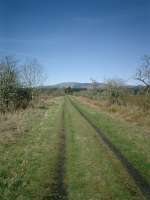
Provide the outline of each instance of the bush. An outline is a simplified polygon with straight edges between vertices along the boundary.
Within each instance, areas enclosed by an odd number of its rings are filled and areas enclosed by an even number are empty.
[[[14,100],[14,102],[15,110],[20,108],[24,109],[27,108],[27,107],[32,99],[32,92],[31,88],[17,88],[16,93]]]
[[[20,79],[16,64],[16,61],[10,57],[5,57],[1,60],[0,65],[0,112],[4,113],[8,111],[13,111],[17,109],[21,108],[25,109],[29,104],[29,103],[32,99],[32,88],[24,88],[21,86]]]

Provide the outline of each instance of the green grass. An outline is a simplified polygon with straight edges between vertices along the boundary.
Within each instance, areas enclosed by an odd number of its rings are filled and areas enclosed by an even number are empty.
[[[89,106],[88,106],[82,102],[76,100],[77,105],[79,106],[82,111],[86,113],[86,114],[96,125],[98,127],[105,133],[112,142],[114,144],[119,148],[128,159],[143,175],[147,180],[150,184],[150,135],[143,130],[145,129],[137,125],[121,120],[115,119],[110,116],[105,112],[100,112],[93,108]]]
[[[68,190],[69,200],[111,200],[130,200],[134,199],[136,200],[140,200],[144,199],[141,194],[134,182],[123,167],[121,163],[116,158],[113,154],[99,139],[99,138],[91,126],[81,116],[72,106],[67,100],[67,106],[65,122],[66,126],[67,134],[67,143],[66,158],[67,156],[66,165],[66,182],[68,186]]]
[[[33,199],[37,200],[41,199],[45,196],[50,192],[50,186],[54,180],[53,179],[55,171],[55,166],[57,157],[58,137],[58,130],[60,127],[60,115],[63,100],[62,98],[58,98],[52,101],[49,106],[45,110],[38,108],[36,110],[37,117],[32,113],[26,114],[25,118],[28,125],[28,133],[19,135],[18,133],[11,137],[14,139],[10,141],[10,137],[3,137],[3,143],[1,140],[0,153],[0,200],[24,200]],[[19,124],[19,118],[18,121]]]
[[[1,133],[0,142],[0,199],[5,200],[42,200],[52,194],[52,185],[58,184],[56,178],[59,160],[60,131],[62,128],[62,113],[64,102],[64,97],[59,97],[48,100],[47,104],[37,105],[34,109],[30,108],[29,110],[20,112],[13,115],[3,116],[0,120],[1,124],[0,129]],[[95,131],[81,115],[74,108],[66,96],[64,125],[66,136],[66,144],[65,173],[65,182],[67,186],[68,200],[144,200],[144,198],[132,179],[124,168],[121,163],[101,140]],[[143,141],[137,136],[139,129],[131,135],[127,130],[136,130],[130,125],[128,128],[127,124],[119,124],[104,113],[100,113],[93,109],[81,103],[76,101],[78,105],[98,126],[102,126],[103,130],[108,131],[108,135],[113,142],[122,150],[126,152],[129,159],[134,155],[136,159],[144,160],[141,153],[136,157],[138,148],[143,144],[144,151],[146,152],[144,144],[139,142]],[[130,139],[136,137],[133,144],[130,144]],[[121,134],[125,133],[126,137]]]

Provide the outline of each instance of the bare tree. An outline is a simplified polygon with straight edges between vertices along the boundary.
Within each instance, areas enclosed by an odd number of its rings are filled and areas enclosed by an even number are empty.
[[[115,104],[121,104],[121,97],[122,97],[124,93],[123,89],[124,91],[124,86],[125,84],[123,80],[121,79],[110,79],[105,82],[105,87],[108,98],[109,96],[110,103]]]
[[[136,72],[136,76],[135,79],[139,81],[145,85],[146,87],[146,93],[147,95],[150,91],[150,57],[149,55],[145,55],[143,59],[143,64],[138,68]]]
[[[25,63],[26,64],[22,65],[21,70],[21,80],[22,84],[26,87],[33,88],[41,85],[43,80],[42,66],[40,65],[36,59],[34,59],[30,61]]]
[[[42,69],[42,67],[36,59],[32,59],[34,60],[26,61],[26,63],[21,66],[20,72],[20,76],[21,82],[24,88],[29,88],[27,89],[31,92],[32,100],[38,100],[39,98],[38,99],[40,92],[40,87],[38,86],[41,86],[44,80],[44,75]]]

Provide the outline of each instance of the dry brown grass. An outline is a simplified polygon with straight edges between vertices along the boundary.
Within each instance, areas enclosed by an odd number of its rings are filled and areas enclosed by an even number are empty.
[[[105,100],[94,100],[90,99],[87,97],[83,97],[79,96],[81,97],[76,97],[83,101],[87,104],[100,110],[101,111],[103,111],[109,113],[112,117],[116,117],[123,120],[145,127],[145,128],[149,133],[150,123],[150,110],[144,112],[143,109],[136,105],[132,105],[130,104],[125,106],[115,105],[117,104],[112,105],[108,104],[109,103]]]
[[[44,116],[44,114],[48,107],[53,105],[54,103],[55,105],[55,99],[50,97],[46,97],[42,96],[37,102],[33,102],[31,106],[24,110],[19,110],[16,112],[10,113],[0,114],[0,144],[6,144],[15,143],[17,140],[18,139],[25,134],[26,134],[31,130],[34,123],[35,122],[39,120],[40,118]]]
[[[9,141],[10,142],[15,142],[16,138],[17,137],[23,134],[23,133],[28,132],[29,127],[28,120],[28,116],[27,118],[29,111],[30,113],[32,109],[31,108],[24,111],[19,111],[15,113],[9,113],[0,116],[0,122],[1,126],[0,127],[0,143],[4,143]]]

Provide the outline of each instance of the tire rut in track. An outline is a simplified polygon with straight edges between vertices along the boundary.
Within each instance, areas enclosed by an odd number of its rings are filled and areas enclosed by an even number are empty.
[[[127,170],[129,174],[133,179],[140,190],[145,198],[148,200],[150,200],[150,185],[147,181],[141,174],[128,160],[122,153],[108,138],[91,120],[87,117],[73,101],[69,98],[70,101],[73,106],[81,115],[95,130],[96,131],[103,141],[116,156],[121,162],[123,165]]]
[[[64,182],[65,174],[65,165],[66,145],[66,141],[65,130],[64,121],[65,113],[64,108],[63,108],[61,120],[61,127],[59,139],[59,147],[58,152],[57,165],[55,171],[55,175],[54,179],[55,181],[51,186],[51,192],[48,196],[44,197],[44,199],[42,200],[68,200],[67,190],[66,186]],[[65,105],[64,106],[65,108]]]

